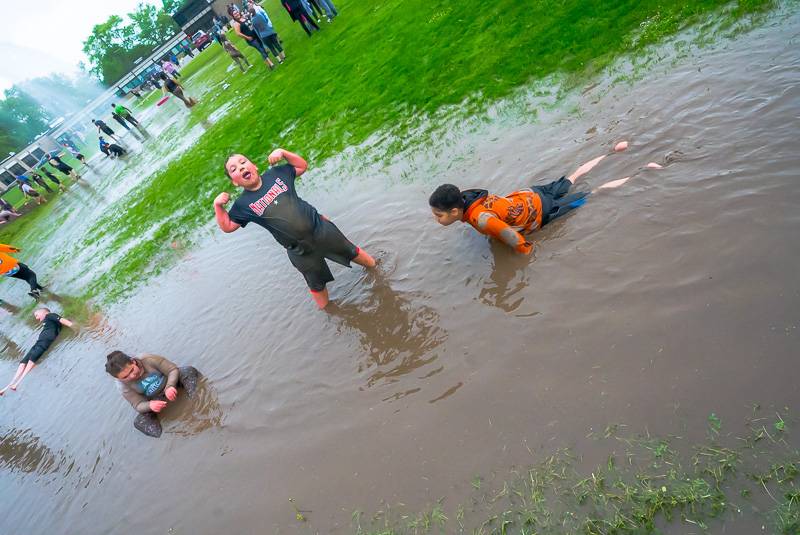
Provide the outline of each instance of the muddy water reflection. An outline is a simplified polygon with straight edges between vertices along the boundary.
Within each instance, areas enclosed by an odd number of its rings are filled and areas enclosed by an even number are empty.
[[[465,499],[473,476],[535,461],[559,446],[574,446],[591,458],[585,435],[617,421],[637,430],[705,439],[707,414],[736,423],[755,401],[765,406],[796,406],[797,319],[800,315],[799,256],[794,244],[800,228],[797,133],[800,96],[799,17],[795,16],[670,66],[652,66],[647,80],[615,88],[604,82],[575,99],[580,116],[557,110],[539,115],[539,123],[487,124],[471,133],[455,124],[441,148],[384,166],[313,169],[298,184],[301,195],[325,211],[354,240],[383,259],[378,275],[335,267],[330,316],[315,310],[301,279],[266,232],[250,228],[224,237],[210,226],[198,231],[200,245],[187,253],[176,243],[176,265],[80,331],[59,341],[22,391],[1,400],[3,427],[41,453],[42,466],[65,466],[45,475],[60,486],[55,495],[32,474],[0,468],[0,487],[10,532],[56,533],[64,524],[81,533],[348,533],[352,509],[373,510],[403,501],[413,511],[446,496],[450,505]],[[539,232],[535,259],[519,259],[465,227],[436,227],[425,204],[430,190],[442,181],[504,192],[570,171],[621,137],[632,140],[631,149],[586,176],[588,187],[631,174],[651,160],[668,165],[658,173],[641,173],[621,190],[594,195],[585,207]],[[208,377],[207,392],[193,403],[186,399],[165,417],[165,435],[154,441],[132,431],[132,413],[102,369],[103,356],[112,348],[163,354],[181,365],[194,365]],[[65,215],[63,234],[43,237],[29,264],[46,266],[58,245],[79,232],[73,214]],[[8,354],[27,349],[28,319],[0,317]],[[99,180],[92,185],[114,200],[138,180],[121,172],[110,185]],[[81,276],[63,267],[64,273],[47,274],[60,289]],[[9,285],[9,301],[24,309],[23,290]],[[309,513],[307,523],[297,523],[289,498]],[[10,375],[17,363],[4,357],[0,374]],[[754,533],[735,525],[725,526],[725,533]],[[99,204],[77,218],[105,209]],[[146,169],[158,162],[142,156]]]
[[[439,325],[439,315],[433,308],[423,305],[427,297],[418,292],[401,293],[393,290],[384,274],[379,273],[369,276],[373,282],[364,281],[369,287],[360,293],[366,297],[356,302],[342,301],[332,305],[328,313],[339,323],[338,333],[344,329],[354,331],[359,338],[361,353],[358,366],[358,372],[368,371],[366,387],[397,382],[400,377],[435,362],[438,355],[435,350],[447,339],[447,334]]]

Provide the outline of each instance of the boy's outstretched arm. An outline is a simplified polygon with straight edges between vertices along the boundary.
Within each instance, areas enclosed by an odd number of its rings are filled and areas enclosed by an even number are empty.
[[[533,244],[527,241],[523,235],[494,215],[484,211],[478,218],[477,224],[480,231],[493,237],[513,248],[516,252],[527,255],[531,253],[533,249]]]
[[[275,150],[269,155],[268,160],[270,165],[274,165],[281,160],[284,159],[295,168],[295,176],[299,177],[307,170],[308,164],[302,157],[289,151],[280,148]]]
[[[224,209],[224,205],[228,203],[230,199],[230,195],[226,192],[221,193],[215,198],[214,203],[215,217],[219,227],[224,232],[229,233],[239,229],[240,225],[232,221],[226,210]]]
[[[63,317],[59,320],[62,325],[72,328],[74,324],[73,322]]]

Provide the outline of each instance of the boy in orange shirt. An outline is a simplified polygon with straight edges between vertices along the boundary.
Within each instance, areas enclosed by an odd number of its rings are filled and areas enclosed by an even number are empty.
[[[568,177],[563,177],[551,183],[514,192],[504,197],[491,194],[486,190],[478,189],[461,190],[454,185],[444,184],[438,187],[428,199],[435,220],[442,225],[447,226],[457,221],[469,223],[479,232],[499,240],[519,253],[527,255],[533,251],[533,244],[523,235],[538,229],[549,222],[584,204],[589,192],[568,193],[579,177],[587,173],[608,155],[602,155],[582,165]],[[598,189],[616,188],[628,181],[630,177],[604,183]],[[615,145],[614,152],[623,152],[629,144],[623,140]]]
[[[8,276],[26,281],[30,287],[28,294],[36,299],[40,299],[42,287],[38,283],[36,274],[26,265],[6,253],[17,253],[21,251],[15,247],[4,244],[0,244],[0,276]]]

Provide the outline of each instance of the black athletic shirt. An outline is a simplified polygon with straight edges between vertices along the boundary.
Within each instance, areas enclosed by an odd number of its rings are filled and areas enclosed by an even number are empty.
[[[245,35],[252,38],[257,38],[257,35],[250,21],[243,21],[239,23],[240,28],[240,32]]]
[[[315,232],[322,223],[321,217],[315,208],[297,196],[295,185],[295,168],[288,163],[268,170],[262,174],[262,186],[256,191],[245,190],[236,200],[228,213],[232,221],[244,227],[252,221],[270,231],[275,239],[291,253],[303,254],[312,250]]]
[[[54,340],[60,332],[62,326],[60,322],[62,316],[51,312],[46,315],[43,321],[43,329],[39,336],[38,340],[46,340],[50,341]]]

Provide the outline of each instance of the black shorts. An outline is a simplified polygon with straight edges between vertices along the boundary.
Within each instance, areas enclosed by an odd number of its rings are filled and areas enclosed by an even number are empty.
[[[559,179],[546,185],[536,186],[532,186],[532,190],[539,195],[542,202],[542,226],[556,218],[562,216],[585,203],[585,199],[591,192],[576,192],[568,195],[573,184],[563,176]]]
[[[62,172],[63,173],[68,174],[72,172],[73,168],[68,165],[65,164],[57,166],[58,170]]]
[[[327,283],[335,280],[325,260],[330,260],[350,268],[350,263],[358,254],[358,248],[348,240],[340,230],[331,222],[324,219],[314,234],[314,244],[304,244],[302,253],[287,250],[289,258],[295,268],[303,275],[309,288],[313,291],[318,292],[324,290]]]

